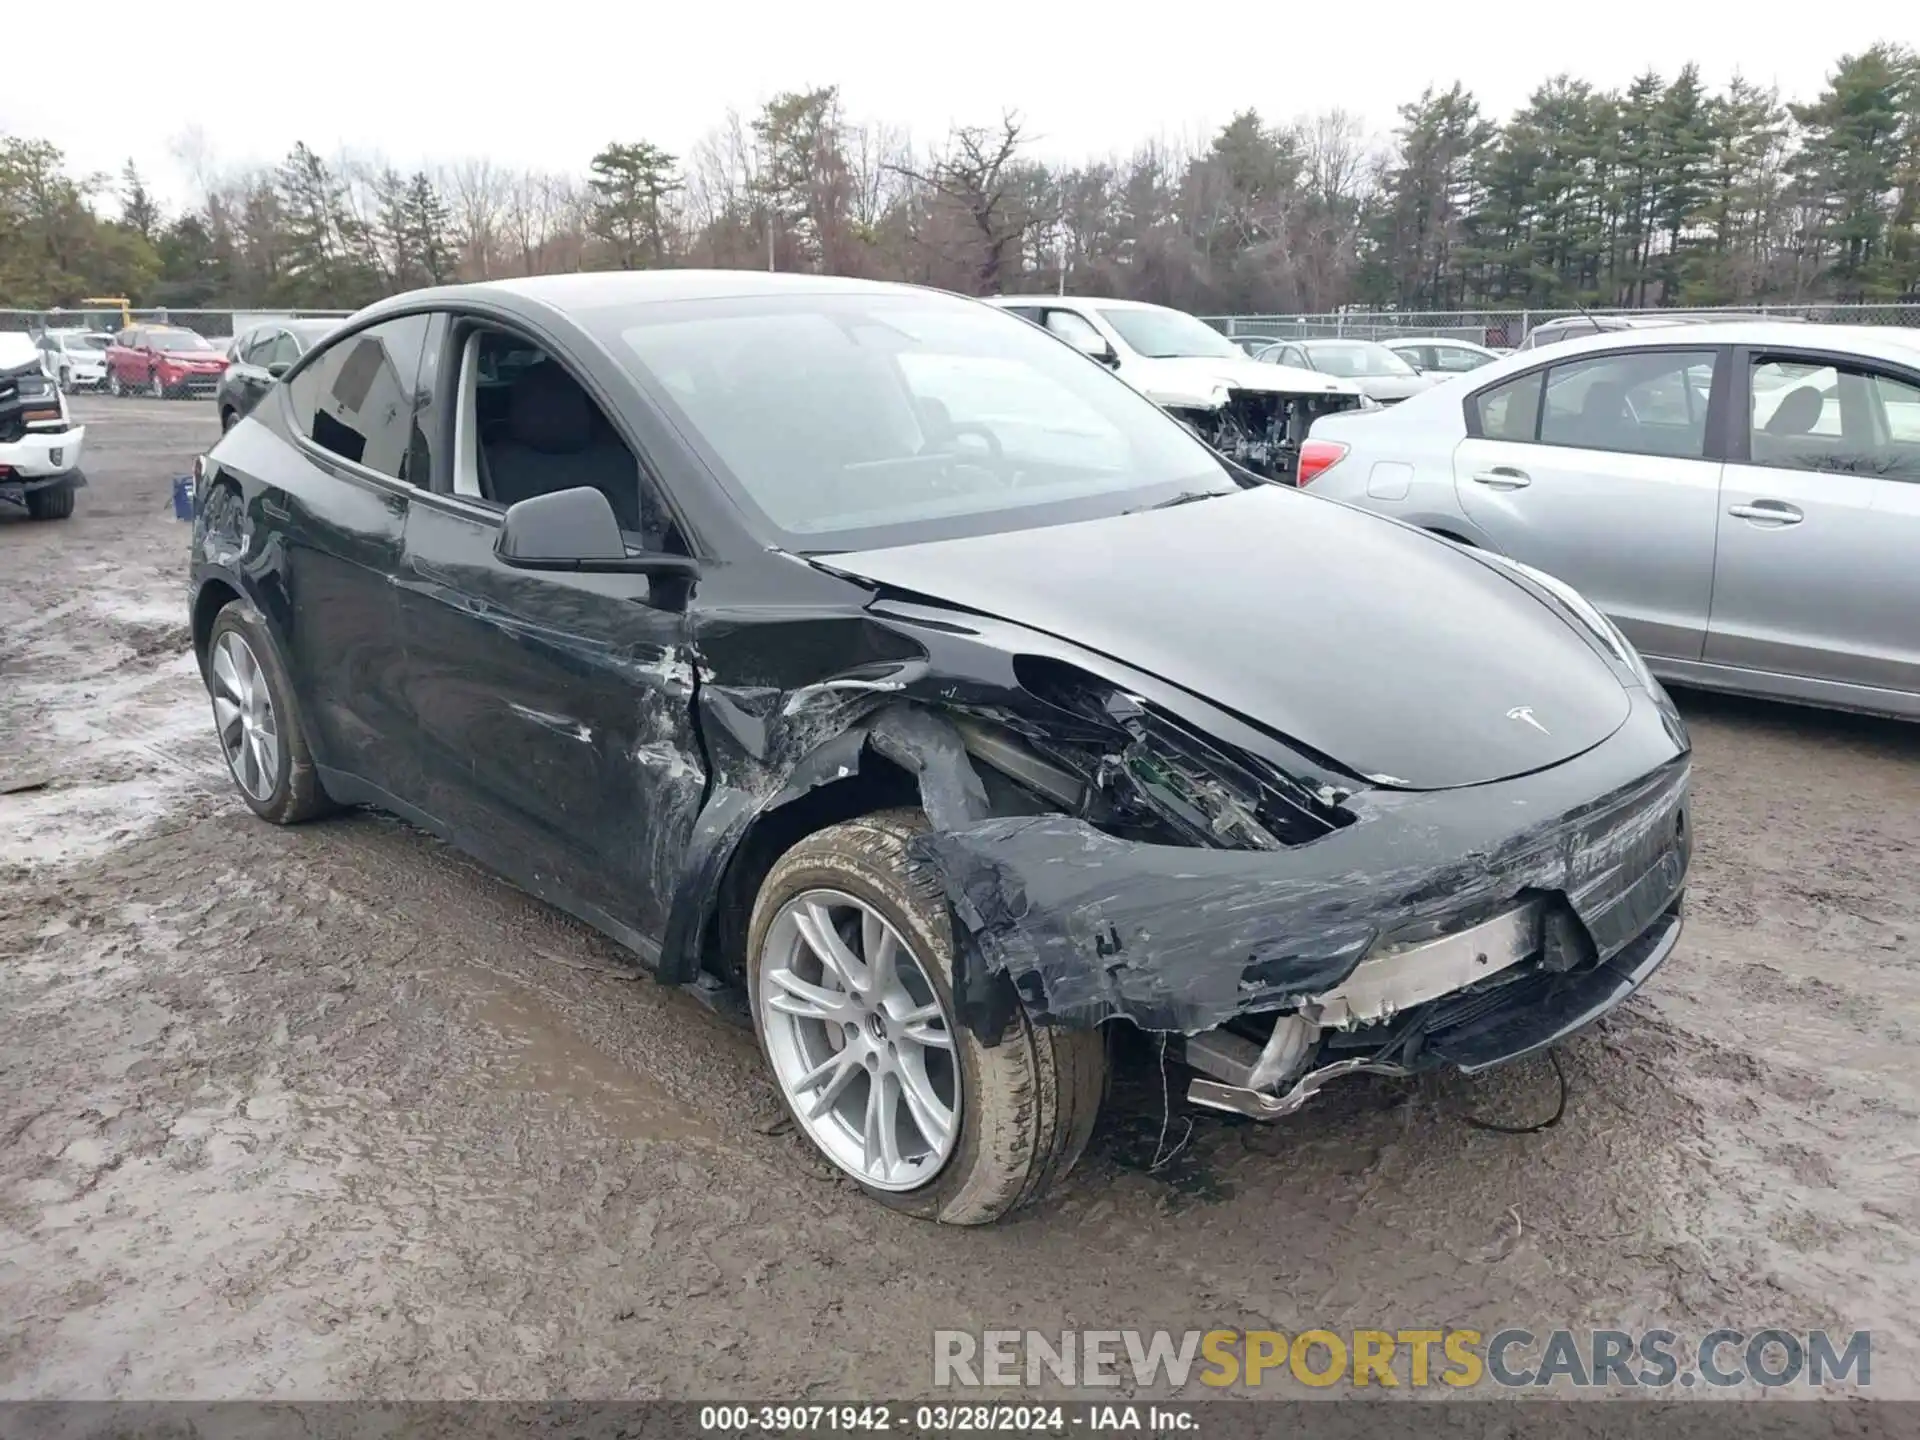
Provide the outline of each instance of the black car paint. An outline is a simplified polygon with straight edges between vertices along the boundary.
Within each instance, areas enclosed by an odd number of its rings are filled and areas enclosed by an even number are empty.
[[[1129,599],[1129,624],[1160,612],[1201,665],[1185,675],[1167,646],[1151,668],[1126,661],[1124,634],[1084,644],[1058,585],[1028,625],[995,610],[995,584],[1076,526],[1036,532],[968,583],[931,545],[922,581],[867,556],[795,557],[764,544],[635,380],[565,308],[508,285],[421,292],[370,309],[340,332],[435,308],[509,325],[566,360],[658,482],[701,573],[690,593],[654,594],[646,577],[519,572],[492,553],[499,511],[449,493],[453,404],[437,404],[432,490],[411,487],[325,455],[291,431],[283,389],[216,447],[196,505],[193,620],[200,651],[217,606],[235,593],[253,600],[287,654],[324,784],[335,799],[390,808],[634,948],[664,982],[712,984],[740,943],[756,867],[807,828],[887,803],[921,803],[934,825],[913,853],[960,917],[962,1017],[990,1044],[1001,1032],[1008,974],[1033,1014],[1072,1026],[1123,1014],[1150,1029],[1194,1032],[1338,981],[1376,938],[1465,925],[1525,891],[1565,890],[1604,960],[1670,906],[1685,878],[1686,735],[1668,706],[1622,670],[1607,671],[1609,710],[1577,756],[1543,755],[1539,773],[1451,790],[1396,793],[1341,762],[1337,726],[1294,738],[1268,716],[1238,713],[1202,692],[1248,658],[1245,624],[1217,625],[1225,596],[1188,586],[1198,562],[1164,545],[1149,594]],[[1251,852],[1143,843],[1062,815],[999,815],[947,715],[987,716],[1029,737],[1078,724],[1022,680],[1025,657],[1065,666],[1263,764],[1352,823],[1309,844]],[[1487,597],[1470,559],[1430,560],[1441,542],[1306,496],[1273,492],[1337,554],[1334,524],[1358,550],[1456,569],[1453,595]],[[1443,734],[1423,727],[1423,697],[1474,685],[1457,652],[1401,678],[1410,730],[1431,736],[1433,764],[1401,747],[1402,768],[1457,782],[1486,756],[1452,709]],[[1524,630],[1539,686],[1571,700],[1592,696],[1605,648],[1569,625],[1557,655],[1529,618]],[[1190,541],[1189,519],[1243,503],[1229,498],[1130,518]],[[1070,564],[1091,608],[1142,574],[1106,574],[1076,556]],[[1486,695],[1492,729],[1512,696]],[[1313,688],[1310,666],[1280,675]]]

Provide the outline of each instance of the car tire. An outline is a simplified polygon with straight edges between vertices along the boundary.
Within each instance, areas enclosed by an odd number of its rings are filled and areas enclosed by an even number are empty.
[[[988,1047],[954,1019],[954,946],[947,906],[936,886],[912,873],[908,843],[929,822],[916,810],[889,810],[829,827],[799,841],[774,864],[759,889],[748,932],[747,979],[755,1029],[783,1100],[799,1131],[869,1195],[896,1210],[952,1225],[984,1225],[1040,1198],[1077,1163],[1091,1134],[1106,1087],[1105,1039],[1100,1031],[1071,1031],[1033,1025],[1016,1001],[998,1044]],[[861,1022],[795,1016],[770,1001],[789,1001],[800,956],[818,958],[808,943],[785,949],[798,917],[820,910],[819,895],[849,901],[836,915],[836,934],[867,948],[867,917],[876,916],[892,933],[897,974],[921,977],[913,995],[919,1015],[928,1015],[926,991],[939,1008],[938,1024],[946,1042],[914,1058],[920,1078],[957,1096],[958,1123],[937,1166],[929,1146],[924,1180],[908,1165],[888,1183],[873,1183],[848,1156],[848,1147],[861,1144],[871,1158],[873,1140],[857,1140],[843,1107],[863,1114],[873,1134],[872,1089],[908,1057],[890,1061],[866,1035],[873,1013]],[[928,1139],[902,1078],[889,1082],[916,1139]],[[833,1062],[853,1073],[843,1086],[837,1075],[812,1088],[794,1082]],[[840,1098],[818,1121],[803,1112],[803,1103],[837,1090]],[[904,1029],[895,1013],[879,1023],[906,1048]],[[863,1063],[837,1062],[858,1045]],[[812,1043],[800,1038],[803,1026],[819,1025]],[[829,980],[825,965],[815,965],[818,980]]]
[[[222,406],[220,412],[220,426],[223,434],[231,430],[237,422],[238,417],[236,411],[231,407]]]
[[[66,367],[61,367],[56,378],[57,387],[62,394],[69,394],[73,392],[73,383],[70,369]]]
[[[116,398],[122,398],[126,393],[117,371],[109,371],[106,387],[110,395]]]
[[[150,372],[148,390],[149,397],[158,400],[165,400],[168,394],[157,370]]]
[[[216,734],[241,797],[256,814],[278,825],[292,825],[319,817],[336,808],[321,784],[305,737],[304,714],[272,635],[262,615],[245,599],[235,599],[221,609],[210,628],[204,674],[213,705]],[[273,733],[272,753],[264,757],[249,731],[259,731],[263,714]],[[265,710],[253,700],[255,684],[265,686]],[[255,723],[244,726],[241,715],[251,715]],[[237,728],[240,732],[237,744],[231,738]]]
[[[74,511],[76,487],[71,484],[62,484],[29,492],[25,498],[29,516],[36,520],[55,520],[69,518]]]

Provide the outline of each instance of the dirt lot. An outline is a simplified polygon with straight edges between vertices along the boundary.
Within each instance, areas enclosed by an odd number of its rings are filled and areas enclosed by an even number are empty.
[[[83,400],[90,484],[70,523],[0,522],[0,777],[49,782],[0,798],[0,1397],[895,1397],[926,1393],[934,1327],[1472,1327],[1873,1328],[1873,1393],[1920,1397],[1912,1305],[1920,1269],[1920,729],[1683,695],[1697,741],[1698,857],[1684,948],[1643,996],[1563,1052],[1573,1098],[1559,1127],[1522,1138],[1473,1130],[1462,1115],[1524,1121],[1552,1108],[1553,1071],[1532,1063],[1485,1081],[1351,1082],[1274,1128],[1162,1110],[1160,1074],[1145,1057],[1130,1065],[1090,1156],[1053,1206],[989,1231],[945,1231],[893,1216],[840,1182],[783,1126],[751,1038],[681,995],[618,975],[615,948],[398,822],[363,814],[290,831],[258,823],[228,794],[183,623],[186,526],[170,518],[167,483],[214,434],[205,405]]]

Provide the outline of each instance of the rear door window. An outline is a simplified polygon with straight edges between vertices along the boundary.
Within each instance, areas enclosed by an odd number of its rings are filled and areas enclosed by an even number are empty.
[[[1530,443],[1536,440],[1542,388],[1545,372],[1535,370],[1481,392],[1471,399],[1478,435],[1487,439]]]
[[[1542,443],[1613,452],[1687,458],[1705,457],[1707,411],[1717,353],[1712,351],[1613,352],[1556,366],[1548,371],[1540,419],[1539,438]]]
[[[335,341],[303,367],[289,387],[288,397],[295,423],[303,435],[331,453],[392,478],[424,484],[428,477],[411,474],[412,433],[417,381],[431,316],[413,315],[384,322]]]

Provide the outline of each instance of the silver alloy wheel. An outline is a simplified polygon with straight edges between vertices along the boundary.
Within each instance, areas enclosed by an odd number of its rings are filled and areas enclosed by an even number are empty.
[[[217,732],[235,781],[251,798],[265,803],[275,788],[280,748],[277,720],[265,674],[245,638],[235,630],[225,630],[214,644],[211,668],[211,688]]]
[[[835,1164],[873,1188],[903,1192],[919,1188],[936,1178],[958,1141],[961,1121],[960,1077],[950,1021],[920,962],[888,921],[867,903],[844,892],[820,889],[803,892],[783,906],[769,926],[761,955],[757,1008],[771,1066],[794,1112],[815,1143]]]
[[[165,389],[157,369],[150,373],[149,391],[151,398],[160,399],[165,399]]]

